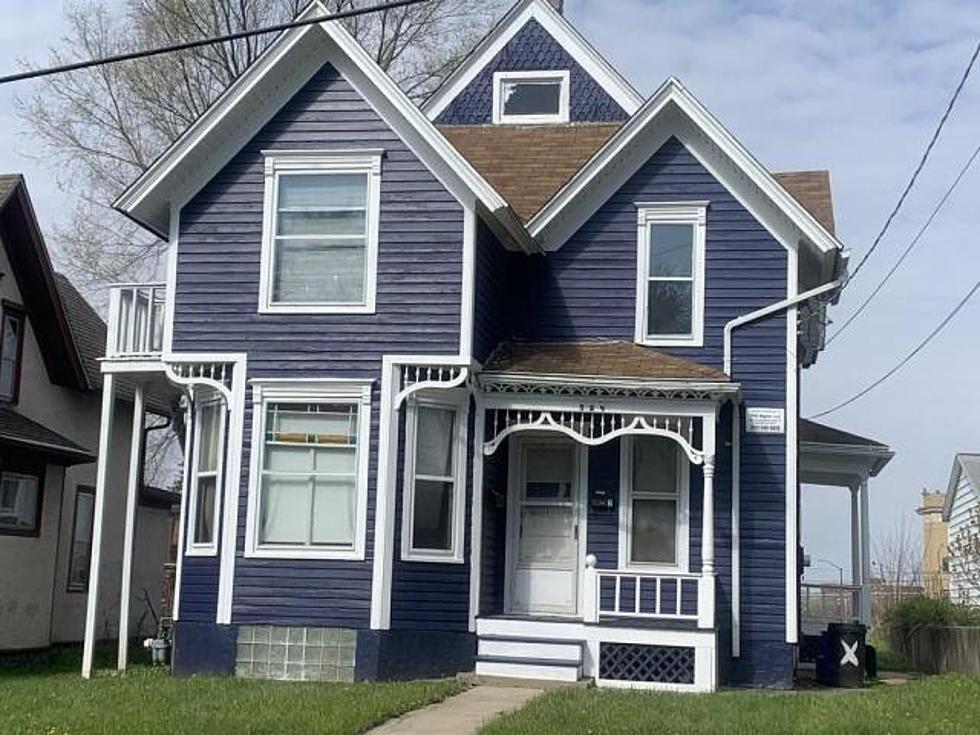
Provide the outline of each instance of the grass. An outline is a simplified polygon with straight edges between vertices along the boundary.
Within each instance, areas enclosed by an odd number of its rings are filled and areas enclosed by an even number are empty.
[[[741,691],[699,696],[588,689],[558,690],[545,694],[520,711],[486,726],[480,735],[616,734],[635,735],[650,733],[720,733],[826,735],[842,733],[897,735],[928,733],[976,733],[980,717],[980,679],[958,675],[944,675],[914,681],[900,686],[881,686],[858,692],[771,693]]]
[[[906,659],[898,652],[894,651],[883,636],[873,635],[870,642],[874,646],[877,653],[877,662],[879,675],[884,672],[913,672],[916,670],[914,665]]]
[[[125,734],[166,735],[224,733],[239,735],[313,733],[328,735],[353,735],[405,712],[440,700],[462,689],[456,681],[393,683],[326,684],[253,681],[229,678],[173,678],[165,670],[136,666],[123,676],[103,671],[88,682],[79,678],[80,654],[76,648],[54,653],[46,664],[0,667],[0,732],[5,735],[36,734],[50,735]],[[106,665],[114,659],[107,650],[99,656]]]

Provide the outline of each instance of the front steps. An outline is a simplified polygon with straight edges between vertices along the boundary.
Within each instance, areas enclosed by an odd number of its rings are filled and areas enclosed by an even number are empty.
[[[582,678],[584,641],[578,640],[537,637],[530,633],[525,621],[493,619],[478,621],[478,652],[476,664],[476,676],[483,677],[574,683]]]

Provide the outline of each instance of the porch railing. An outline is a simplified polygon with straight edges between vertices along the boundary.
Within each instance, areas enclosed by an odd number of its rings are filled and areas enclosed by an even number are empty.
[[[685,621],[697,621],[699,627],[713,627],[714,592],[713,577],[695,574],[645,572],[632,570],[614,570],[598,569],[596,557],[590,555],[587,559],[585,574],[586,622],[598,622],[603,618],[622,618]]]
[[[801,617],[805,628],[824,629],[828,623],[852,622],[859,619],[861,587],[856,585],[848,585],[828,583],[802,583],[801,588]]]
[[[112,287],[110,293],[107,347],[107,358],[156,357],[162,352],[166,287],[162,284],[120,284]]]

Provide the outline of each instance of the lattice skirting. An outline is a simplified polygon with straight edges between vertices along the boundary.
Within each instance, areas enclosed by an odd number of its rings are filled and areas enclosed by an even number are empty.
[[[695,647],[665,646],[602,642],[600,646],[599,667],[599,678],[603,680],[633,682],[671,684],[695,684]]]

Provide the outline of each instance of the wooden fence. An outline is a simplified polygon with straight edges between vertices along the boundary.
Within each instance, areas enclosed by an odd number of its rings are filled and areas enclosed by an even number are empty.
[[[931,674],[950,672],[957,672],[980,675],[980,627],[961,627],[934,625],[924,625],[907,632],[896,626],[890,628],[886,633],[887,640],[892,649],[914,665],[917,670]]]

